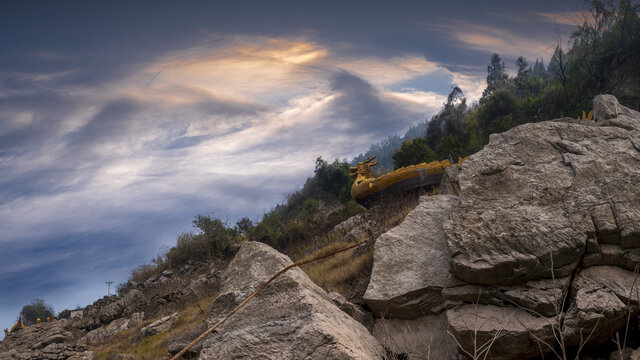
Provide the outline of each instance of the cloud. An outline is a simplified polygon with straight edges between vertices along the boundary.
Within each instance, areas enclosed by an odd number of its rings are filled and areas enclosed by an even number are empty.
[[[447,95],[421,89],[410,80],[434,74],[444,74],[447,82],[460,76],[417,54],[386,58],[346,56],[334,53],[331,48],[305,39],[275,39],[263,37],[230,36],[206,46],[199,45],[165,54],[135,66],[139,71],[123,72],[121,76],[95,86],[68,83],[78,72],[58,73],[39,72],[1,77],[12,86],[0,89],[0,172],[0,223],[3,252],[0,258],[11,270],[0,276],[2,287],[12,287],[17,301],[29,302],[17,294],[53,299],[61,307],[75,307],[60,295],[61,289],[80,291],[69,282],[97,289],[93,276],[110,277],[98,281],[123,281],[131,267],[146,261],[162,248],[171,245],[180,231],[190,230],[193,216],[199,213],[214,214],[232,222],[245,215],[255,219],[301,185],[312,174],[315,158],[349,158],[381,139],[404,130],[438,111]]]
[[[572,26],[582,26],[585,22],[589,22],[593,20],[590,16],[590,13],[586,11],[569,11],[567,12],[550,13],[548,12],[537,12],[535,13],[541,21],[557,24],[567,25]]]
[[[537,39],[527,35],[521,35],[511,29],[502,28],[495,26],[486,25],[453,19],[446,19],[442,22],[422,25],[423,28],[443,33],[450,37],[455,41],[454,46],[489,54],[496,52],[505,58],[515,59],[519,56],[523,56],[529,60],[541,57],[546,58],[550,58],[554,49],[549,43],[548,39]]]

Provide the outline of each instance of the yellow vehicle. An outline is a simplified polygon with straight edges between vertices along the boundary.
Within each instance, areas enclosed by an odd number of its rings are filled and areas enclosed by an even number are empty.
[[[358,201],[366,199],[371,196],[383,192],[391,192],[402,191],[425,186],[439,184],[446,168],[452,165],[449,160],[436,161],[403,167],[377,177],[373,177],[371,167],[379,164],[379,162],[374,162],[375,156],[365,160],[365,162],[359,162],[356,167],[350,167],[350,176],[356,180],[351,189],[351,197]],[[468,157],[458,159],[458,164],[467,159]]]

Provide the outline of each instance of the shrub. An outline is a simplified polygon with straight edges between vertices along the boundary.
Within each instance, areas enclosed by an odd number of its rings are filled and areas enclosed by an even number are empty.
[[[28,305],[23,306],[21,313],[22,313],[22,320],[25,326],[36,324],[38,318],[44,322],[48,318],[54,318],[54,313],[52,307],[44,302],[44,300],[40,299],[35,299]]]

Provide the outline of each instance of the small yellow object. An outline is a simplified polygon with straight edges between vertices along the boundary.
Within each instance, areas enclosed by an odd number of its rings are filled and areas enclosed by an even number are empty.
[[[587,115],[583,109],[582,113],[582,117],[578,116],[577,120],[593,120],[594,115],[594,111],[592,109]]]
[[[5,336],[9,334],[9,332],[7,328],[4,329]]]
[[[53,320],[49,317],[47,317],[47,322],[51,322]]]
[[[356,200],[361,200],[386,189],[390,186],[403,181],[423,175],[431,176],[434,175],[442,175],[446,167],[451,166],[449,160],[435,161],[428,163],[422,163],[401,168],[375,178],[372,175],[371,167],[379,164],[379,162],[373,162],[375,156],[365,160],[365,162],[359,162],[356,167],[350,167],[350,176],[356,180],[351,189],[351,197]],[[469,158],[467,157],[458,159],[457,165]]]
[[[37,318],[37,324],[40,324],[41,323],[41,319],[39,318]]]
[[[21,319],[21,314],[20,312],[19,318],[12,328],[11,328],[10,332],[19,331],[17,330],[25,329],[25,325],[23,323]]]

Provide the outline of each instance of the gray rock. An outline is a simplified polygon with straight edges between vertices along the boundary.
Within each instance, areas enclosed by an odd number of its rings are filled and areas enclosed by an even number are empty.
[[[94,360],[96,357],[94,352],[90,351],[83,351],[85,352],[78,353],[67,358],[67,360]]]
[[[609,203],[596,206],[592,209],[592,216],[595,227],[598,242],[602,244],[620,244],[616,222],[612,210],[611,205]]]
[[[377,319],[372,333],[385,348],[396,354],[405,354],[409,360],[420,360],[429,359],[448,360],[457,358],[456,344],[454,340],[447,332],[447,322],[445,312],[438,315],[430,315],[411,320],[389,319]]]
[[[200,356],[200,360],[235,358],[288,359],[382,359],[385,351],[363,326],[338,308],[323,290],[313,283],[300,268],[293,268],[275,280],[223,324],[211,338],[204,343]],[[271,276],[292,263],[290,259],[264,244],[255,242],[245,242],[223,274],[221,294],[212,303],[208,322],[210,327],[226,315]]]
[[[614,96],[610,95],[599,95],[594,98],[594,118],[599,125],[604,126],[615,126],[630,130],[633,129],[640,130],[640,113],[631,109],[622,106]]]
[[[611,126],[592,126],[563,122],[543,122],[522,125],[501,134],[494,134],[486,147],[463,163],[458,178],[460,189],[461,211],[453,215],[444,225],[451,254],[452,270],[455,276],[467,282],[488,285],[516,285],[526,281],[550,277],[552,268],[557,278],[571,274],[581,262],[590,238],[597,238],[598,229],[606,242],[615,242],[614,232],[618,234],[623,248],[639,246],[640,200],[640,152],[629,138],[640,139],[640,131]],[[605,204],[613,204],[610,214],[606,209]],[[553,267],[549,256],[553,255]]]
[[[104,343],[114,335],[129,328],[130,319],[124,318],[120,318],[122,319],[117,319],[106,325],[90,331],[85,335],[86,341],[91,344],[97,344]]]
[[[170,354],[175,355],[186,347],[208,329],[206,323],[194,328],[194,329],[179,333],[174,337],[168,340],[169,344],[167,348]],[[191,356],[195,357],[199,355],[202,349],[204,342],[212,335],[210,335],[203,340],[197,343],[184,354],[187,356]]]
[[[459,352],[469,355],[478,354],[481,359],[486,357],[482,350],[490,352],[488,357],[495,360],[518,359],[527,359],[549,354],[552,350],[543,343],[554,344],[553,327],[558,325],[555,318],[537,317],[524,310],[513,307],[499,307],[491,305],[465,305],[458,308],[448,310],[446,314],[451,334],[459,345]]]
[[[179,317],[178,313],[175,313],[168,316],[166,316],[144,327],[140,330],[141,336],[144,338],[163,332],[170,330],[175,324]]]
[[[381,317],[392,318],[413,319],[429,314],[435,314],[444,311],[444,300],[441,295],[442,289],[462,284],[449,273],[449,252],[446,239],[442,230],[442,223],[448,219],[450,213],[458,210],[459,201],[456,196],[449,195],[423,196],[418,206],[409,214],[400,225],[388,231],[377,239],[374,248],[374,261],[369,285],[364,295],[364,299],[372,310]]]
[[[532,312],[544,316],[554,316],[560,312],[564,295],[568,289],[570,278],[565,277],[556,280],[549,279],[530,281],[519,286],[500,287],[482,286],[469,284],[443,289],[443,296],[447,302],[449,308],[462,304],[478,304],[502,306],[511,306],[515,305],[527,309]]]
[[[342,295],[336,292],[334,292],[327,294],[330,298],[338,308],[346,313],[364,326],[370,331],[373,329],[374,322],[373,315],[369,312],[364,310],[361,306],[354,304],[350,302]]]
[[[452,195],[459,196],[459,192],[460,190],[458,180],[458,176],[462,167],[464,167],[464,162],[456,166],[450,166],[445,168],[445,172],[441,181],[440,188],[440,194],[445,195]]]
[[[627,316],[638,314],[638,299],[637,276],[632,272],[611,266],[597,266],[582,270],[576,277],[572,285],[574,296],[565,317],[563,332],[567,346],[577,346],[592,332],[588,343],[595,346],[609,340],[611,335],[625,326]]]
[[[0,359],[27,360],[66,359],[84,354],[93,355],[93,353],[89,352],[86,346],[75,344],[71,345],[74,341],[73,334],[64,329],[65,321],[54,321],[36,325],[28,326],[23,330],[7,335],[4,340],[0,343]]]

